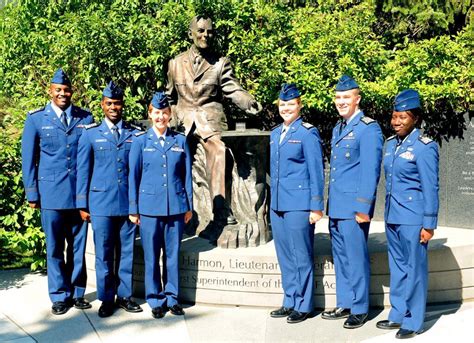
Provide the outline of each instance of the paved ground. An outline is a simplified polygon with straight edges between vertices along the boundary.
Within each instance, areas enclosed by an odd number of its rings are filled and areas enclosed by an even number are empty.
[[[328,321],[321,319],[320,312],[316,312],[316,316],[299,324],[289,325],[282,319],[269,318],[269,308],[232,307],[199,305],[186,306],[186,316],[178,317],[168,314],[163,319],[157,320],[151,317],[150,308],[140,300],[145,312],[137,314],[131,314],[119,309],[111,318],[98,318],[97,312],[100,302],[96,300],[94,290],[88,290],[87,298],[92,301],[93,309],[83,311],[72,309],[65,315],[55,316],[50,313],[50,303],[47,294],[47,277],[41,274],[30,273],[24,270],[0,271],[0,342],[12,342],[16,343],[31,342],[119,342],[135,340],[140,343],[151,342],[315,342],[394,342],[395,331],[386,332],[375,328],[376,321],[387,318],[388,309],[375,309],[371,311],[370,321],[360,329],[348,330],[342,328],[342,321]],[[463,304],[454,304],[430,306],[427,313],[425,332],[410,341],[416,342],[428,342],[472,340],[472,334],[470,328],[474,322],[474,302],[467,302]]]

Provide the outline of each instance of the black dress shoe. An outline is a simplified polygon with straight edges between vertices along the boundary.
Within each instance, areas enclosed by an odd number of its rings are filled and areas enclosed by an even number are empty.
[[[380,329],[390,330],[393,329],[398,329],[402,326],[401,325],[400,323],[393,322],[389,320],[383,320],[376,323],[376,327]]]
[[[114,304],[113,302],[109,302],[103,301],[98,311],[98,316],[102,318],[108,317],[111,316],[114,312]]]
[[[307,319],[309,313],[296,311],[292,311],[290,315],[287,318],[287,323],[292,323],[290,324],[302,322]]]
[[[368,316],[368,314],[358,314],[356,315],[352,313],[344,323],[343,327],[349,329],[353,329],[358,328],[364,325],[364,324],[367,320]]]
[[[61,301],[57,301],[53,303],[51,311],[53,315],[61,315],[65,313],[69,310],[71,306],[68,303],[68,302]]]
[[[140,306],[139,304],[129,298],[119,297],[117,297],[116,301],[116,305],[121,308],[128,312],[135,313],[142,312],[143,310]]]
[[[153,318],[158,319],[164,317],[165,313],[165,311],[163,307],[159,306],[152,309],[152,314]]]
[[[181,316],[185,314],[184,310],[183,309],[180,304],[176,304],[171,307],[168,308],[170,312],[174,315]]]
[[[86,300],[83,297],[73,298],[73,306],[77,309],[88,309],[92,307],[92,305]]]
[[[335,309],[328,311],[323,311],[321,317],[324,319],[332,320],[341,319],[349,317],[350,313],[350,309],[339,308],[335,308]]]
[[[400,328],[398,332],[397,332],[395,337],[398,339],[406,339],[414,337],[418,334],[416,331],[409,330],[401,328]]]
[[[278,318],[287,317],[293,312],[293,308],[291,308],[281,307],[281,308],[274,310],[270,312],[270,316],[274,318]]]

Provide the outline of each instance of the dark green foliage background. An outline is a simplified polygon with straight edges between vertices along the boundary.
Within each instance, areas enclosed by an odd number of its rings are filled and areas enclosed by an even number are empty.
[[[62,66],[71,77],[75,88],[74,103],[91,109],[99,121],[101,116],[100,104],[101,90],[111,78],[126,90],[127,119],[144,119],[147,105],[153,92],[165,86],[167,60],[190,47],[186,32],[190,19],[196,14],[207,14],[213,17],[218,38],[215,49],[231,57],[236,74],[245,88],[249,90],[263,106],[264,110],[256,117],[249,118],[227,103],[228,118],[248,121],[248,126],[268,129],[280,120],[274,103],[282,82],[297,82],[303,93],[305,119],[318,127],[327,144],[331,128],[338,119],[332,101],[334,85],[341,74],[347,73],[358,79],[363,95],[363,108],[368,115],[380,121],[386,135],[390,135],[389,120],[393,98],[402,89],[409,87],[418,89],[422,95],[425,114],[425,131],[440,142],[461,138],[465,127],[464,114],[473,110],[473,45],[472,4],[471,0],[373,1],[340,0],[296,1],[216,1],[96,0],[18,0],[10,3],[0,10],[0,117],[2,128],[0,135],[0,224],[0,267],[20,263],[26,258],[36,268],[44,266],[44,238],[40,229],[39,214],[25,206],[21,180],[19,138],[26,112],[46,103],[49,80],[55,69]]]

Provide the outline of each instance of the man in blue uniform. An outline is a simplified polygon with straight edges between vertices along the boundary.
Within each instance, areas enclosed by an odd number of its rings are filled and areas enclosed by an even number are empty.
[[[314,277],[313,245],[314,239],[314,225],[323,215],[324,166],[321,141],[318,130],[311,124],[303,122],[300,116],[300,111],[302,107],[300,93],[295,84],[284,84],[280,93],[278,104],[283,123],[272,130],[270,139],[271,203],[271,211],[270,215],[276,251],[281,270],[284,295],[282,307],[271,312],[273,318],[287,317],[287,323],[298,323],[305,320],[313,309]]]
[[[438,179],[439,160],[438,145],[427,137],[422,136],[417,128],[421,123],[422,115],[419,95],[416,90],[406,89],[396,96],[391,120],[391,124],[396,134],[387,140],[384,158],[386,185],[385,219],[390,271],[390,302],[392,306],[387,320],[378,321],[377,327],[383,329],[399,329],[395,338],[410,338],[422,331],[424,320],[428,286],[428,258],[427,253],[428,241],[432,238],[437,225],[439,184]]]
[[[107,317],[113,314],[115,294],[117,296],[116,305],[130,312],[142,312],[141,307],[131,299],[132,293],[132,274],[134,245],[136,228],[128,219],[128,157],[131,146],[133,133],[138,132],[137,128],[123,121],[122,116],[124,104],[123,99],[123,91],[111,81],[104,90],[101,104],[105,117],[102,123],[88,125],[79,142],[78,157],[77,205],[81,210],[81,216],[86,222],[91,218],[94,235],[96,258],[96,274],[98,299],[103,301],[97,314],[101,317]]]
[[[23,180],[29,207],[41,209],[42,226],[46,237],[48,288],[52,306],[52,313],[58,315],[66,313],[71,306],[81,309],[92,307],[84,298],[86,283],[85,249],[87,232],[87,224],[82,221],[76,206],[76,162],[78,141],[86,125],[94,122],[91,113],[71,104],[72,91],[71,82],[62,69],[58,69],[51,81],[49,92],[51,100],[45,107],[29,112],[25,124],[22,139],[22,162]],[[66,259],[64,255],[65,242],[67,242]]]
[[[370,268],[367,241],[370,222],[374,209],[377,185],[379,180],[383,141],[381,129],[376,121],[364,115],[359,108],[360,99],[359,86],[351,77],[344,75],[340,79],[336,87],[335,106],[342,119],[335,127],[332,133],[328,204],[329,227],[332,244],[332,250],[336,275],[336,289],[337,307],[330,311],[323,312],[322,319],[336,319],[347,318],[343,327],[350,329],[361,327],[367,321],[369,303]]]

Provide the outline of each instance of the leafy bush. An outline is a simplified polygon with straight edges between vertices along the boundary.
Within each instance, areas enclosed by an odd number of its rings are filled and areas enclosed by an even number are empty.
[[[21,181],[21,161],[19,131],[15,124],[22,121],[15,120],[15,109],[9,109],[12,114],[8,114],[3,120],[4,125],[0,127],[0,164],[2,168],[0,174],[0,247],[0,268],[16,267],[29,264],[32,270],[44,268],[45,264],[45,249],[44,234],[41,230],[39,212],[25,205],[23,185]],[[8,105],[2,102],[4,110]]]

